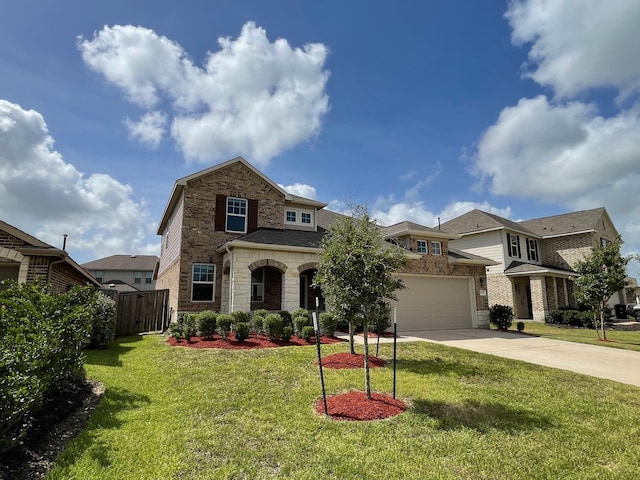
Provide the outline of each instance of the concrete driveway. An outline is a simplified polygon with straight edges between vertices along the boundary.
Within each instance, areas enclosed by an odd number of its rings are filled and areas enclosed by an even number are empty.
[[[453,329],[451,330],[435,330],[415,332],[399,337],[399,341],[427,341],[488,354],[571,371],[592,376],[611,380],[640,387],[640,352],[550,339],[521,334],[482,329]],[[386,338],[380,341],[388,342],[393,340]]]

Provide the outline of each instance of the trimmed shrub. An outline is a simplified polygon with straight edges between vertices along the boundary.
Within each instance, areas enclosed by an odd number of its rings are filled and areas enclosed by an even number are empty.
[[[322,335],[330,336],[334,336],[337,326],[337,319],[335,315],[329,312],[320,313],[319,324],[319,330]]]
[[[210,338],[215,334],[217,327],[217,315],[214,311],[210,310],[206,310],[197,314],[196,319],[196,329],[198,336],[205,339]]]
[[[545,320],[545,323],[558,325],[565,325],[577,327],[582,327],[591,329],[595,328],[594,317],[594,313],[590,311],[579,310],[567,308],[560,308],[562,309],[553,310],[549,312]]]
[[[293,326],[295,335],[301,338],[302,338],[302,331],[304,327],[309,326],[310,322],[308,317],[305,315],[301,316],[294,316],[293,319]]]
[[[296,319],[294,318],[301,316],[305,316],[308,318],[310,318],[309,311],[303,308],[296,308],[291,312],[292,318]]]
[[[243,342],[248,338],[249,334],[249,324],[246,322],[240,322],[235,325],[235,337],[237,341],[242,342]]]
[[[231,328],[233,321],[233,317],[229,314],[221,314],[217,316],[217,329],[223,339],[227,339],[228,335],[231,330]]]
[[[314,330],[313,326],[306,326],[302,328],[301,334],[301,338],[306,341],[309,342],[314,335]]]
[[[491,306],[489,310],[489,314],[490,322],[500,329],[506,330],[512,325],[513,317],[513,309],[509,306],[496,304]]]
[[[282,317],[284,327],[289,326],[293,326],[292,322],[293,318],[291,313],[285,310],[282,310],[277,313]]]
[[[182,336],[182,329],[181,325],[176,322],[169,324],[169,334],[175,338],[177,340],[181,338]]]
[[[258,334],[262,333],[263,329],[264,317],[259,316],[255,316],[251,319],[251,323],[252,327],[254,333]]]
[[[283,329],[283,322],[282,317],[278,314],[268,314],[264,320],[263,326],[265,333],[270,340],[277,340],[282,337]]]
[[[116,331],[116,308],[114,300],[96,291],[93,296],[93,301],[91,305],[92,329],[88,348],[95,349],[105,349],[108,343],[115,339]]]
[[[520,321],[518,321],[517,324],[517,330],[518,332],[522,332],[524,330],[525,326],[524,322]]]
[[[254,311],[253,311],[252,315],[255,319],[255,317],[260,317],[264,318],[270,313],[265,309],[259,309]]]
[[[235,311],[231,313],[231,314],[233,318],[233,324],[234,326],[238,324],[239,323],[243,322],[245,323],[250,321],[251,317],[250,313],[245,311]]]
[[[293,334],[293,329],[292,327],[287,325],[288,326],[283,327],[282,338],[283,342],[288,342],[290,341]]]
[[[186,313],[182,318],[182,334],[185,339],[190,343],[192,337],[196,335],[196,314],[192,313]]]

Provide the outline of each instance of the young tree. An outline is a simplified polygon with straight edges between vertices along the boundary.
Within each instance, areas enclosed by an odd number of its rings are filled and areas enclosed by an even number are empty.
[[[621,257],[620,252],[620,240],[605,245],[595,247],[592,252],[581,261],[577,262],[575,270],[581,275],[574,281],[578,289],[575,295],[579,302],[589,306],[593,309],[597,329],[599,328],[598,337],[606,340],[605,322],[606,302],[614,293],[622,289],[625,285],[626,272],[625,268],[632,257]]]
[[[352,208],[352,216],[337,219],[330,228],[330,234],[323,239],[315,283],[321,287],[326,300],[332,311],[349,322],[351,353],[355,353],[353,345],[353,334],[357,325],[361,322],[364,331],[365,387],[367,397],[371,399],[368,351],[368,330],[369,322],[374,319],[380,302],[395,300],[395,291],[403,287],[402,281],[394,274],[406,261],[405,253],[401,248],[384,240],[381,229],[371,218],[366,207],[358,206]]]

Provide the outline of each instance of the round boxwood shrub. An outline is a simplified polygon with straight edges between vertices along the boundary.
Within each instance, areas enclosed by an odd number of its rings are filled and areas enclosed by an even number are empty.
[[[301,338],[302,338],[302,332],[303,328],[309,325],[309,319],[306,315],[303,315],[299,316],[294,316],[293,319],[293,326],[295,335]]]
[[[197,314],[196,319],[196,328],[198,335],[202,338],[210,338],[215,334],[217,326],[217,316],[215,312],[211,310],[206,310]]]
[[[250,324],[251,323],[253,331],[257,334],[258,334],[262,333],[263,329],[264,317],[258,316],[256,316],[252,317]]]
[[[248,338],[249,334],[249,324],[246,322],[240,322],[236,324],[235,329],[235,337],[237,341],[242,342],[243,342]]]
[[[512,325],[513,317],[513,309],[509,306],[496,304],[491,306],[489,310],[489,314],[490,322],[495,325],[499,329],[506,330]]]
[[[226,339],[231,329],[231,326],[233,322],[233,317],[229,314],[220,314],[217,318],[217,329],[223,339]]]
[[[264,318],[263,326],[265,333],[270,340],[277,340],[282,337],[283,329],[283,322],[282,317],[278,314],[269,314]]]
[[[283,310],[278,312],[278,314],[282,317],[283,321],[283,325],[284,327],[288,326],[292,326],[292,320],[293,318],[291,313],[285,310]]]
[[[289,342],[293,334],[293,328],[290,326],[284,326],[283,329],[282,336],[282,340],[285,342]]]
[[[304,326],[301,333],[301,338],[308,342],[309,342],[314,335],[314,330],[313,326]]]
[[[251,317],[250,313],[245,311],[235,311],[231,313],[231,314],[233,318],[233,324],[236,325],[241,322],[245,322],[245,323],[250,321]]]
[[[319,323],[319,329],[321,334],[328,336],[333,336],[337,328],[337,319],[335,315],[329,312],[324,312],[320,314]]]

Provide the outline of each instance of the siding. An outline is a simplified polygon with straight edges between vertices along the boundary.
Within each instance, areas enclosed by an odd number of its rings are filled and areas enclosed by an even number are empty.
[[[464,236],[462,238],[449,241],[449,246],[454,249],[460,250],[487,258],[500,263],[501,265],[487,267],[487,273],[494,273],[503,272],[505,259],[505,249],[502,231],[494,231],[479,234]]]
[[[170,217],[167,224],[169,243],[168,248],[165,248],[164,240],[164,234],[162,240],[162,251],[159,262],[158,277],[165,273],[166,269],[174,263],[179,256],[181,247],[184,203],[184,194],[183,194]]]

